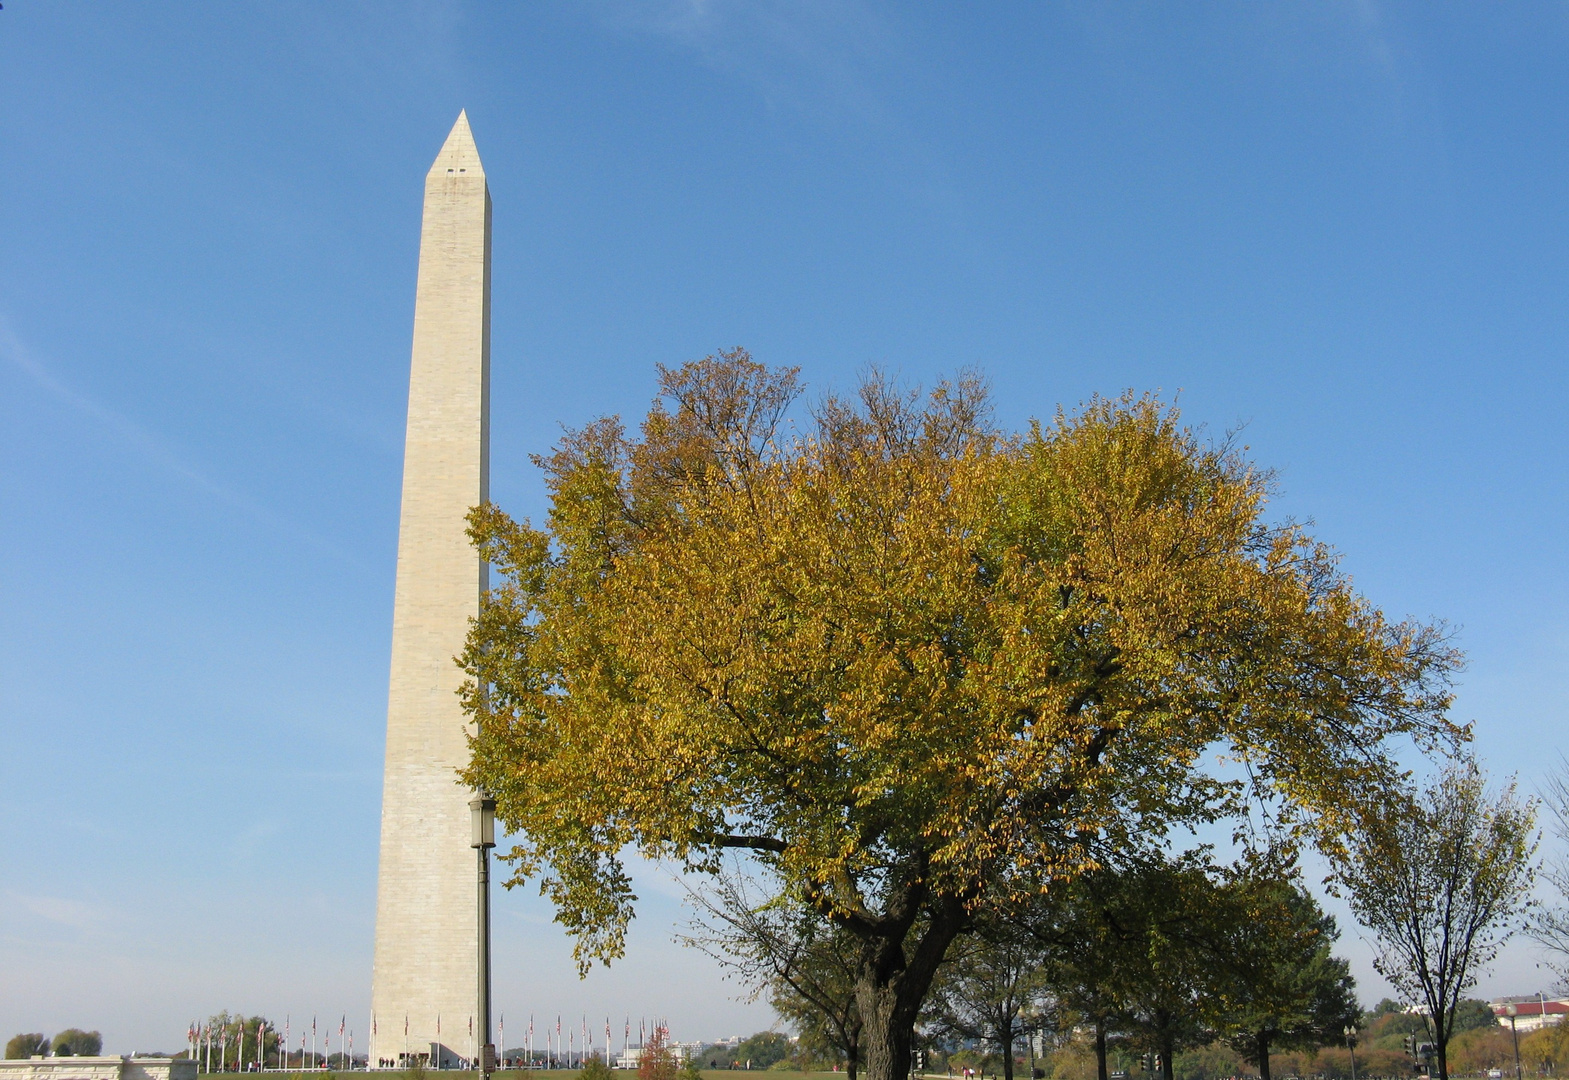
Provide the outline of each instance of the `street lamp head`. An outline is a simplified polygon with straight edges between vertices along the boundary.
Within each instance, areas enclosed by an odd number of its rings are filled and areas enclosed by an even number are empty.
[[[472,832],[471,847],[488,849],[495,846],[495,835],[494,822],[495,800],[482,794],[469,802],[472,816]]]
[[[1511,1017],[1515,1017],[1518,1013],[1518,1008],[1516,1004],[1511,1003],[1506,1006],[1506,1013]]]

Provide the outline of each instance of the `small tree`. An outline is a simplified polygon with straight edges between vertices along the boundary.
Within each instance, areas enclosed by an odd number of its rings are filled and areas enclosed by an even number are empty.
[[[669,1033],[663,1023],[656,1023],[652,1032],[644,1041],[639,1055],[638,1080],[675,1080],[678,1070],[678,1065],[669,1044]]]
[[[7,1060],[25,1059],[38,1055],[48,1054],[50,1043],[45,1034],[35,1033],[16,1034],[8,1040],[5,1050],[5,1056]]]
[[[52,1041],[52,1051],[57,1057],[74,1056],[96,1056],[102,1051],[102,1035],[96,1031],[89,1032],[74,1028],[68,1028],[56,1034]]]
[[[1051,895],[1041,909],[1026,918],[1026,923],[1048,947],[1049,980],[1063,1006],[1087,1020],[1093,1032],[1098,1080],[1108,1080],[1108,1033],[1121,1005],[1119,979],[1128,962],[1124,953],[1130,936],[1110,907],[1119,879],[1114,871],[1102,868],[1085,875]]]
[[[1171,1080],[1176,1052],[1208,1039],[1208,1004],[1218,994],[1216,975],[1223,966],[1224,939],[1229,927],[1223,894],[1206,851],[1187,852],[1173,859],[1154,851],[1124,851],[1035,907],[1024,918],[1034,934],[1047,944],[1051,987],[1064,1007],[1085,1017],[1093,1031],[1098,1077],[1108,1080],[1108,1033],[1119,1028],[1135,1043],[1160,1054],[1163,1077]]]
[[[1560,853],[1546,865],[1544,876],[1557,895],[1555,902],[1543,906],[1529,925],[1528,932],[1549,951],[1549,962],[1561,979],[1569,982],[1569,854],[1564,853],[1569,847],[1569,760],[1560,756],[1559,764],[1546,780],[1544,793],[1545,801],[1552,814],[1554,831],[1560,842]]]
[[[1024,1019],[1041,996],[1045,986],[1045,950],[1037,937],[1015,923],[990,920],[959,942],[939,971],[928,1006],[929,1020],[940,1034],[960,1039],[973,1039],[994,1045],[1001,1056],[1004,1080],[1014,1080],[1014,1047],[1024,1032]]]
[[[789,1056],[790,1044],[787,1036],[777,1031],[762,1031],[754,1034],[741,1042],[736,1051],[736,1059],[744,1063],[749,1063],[752,1068],[767,1068]]]
[[[1461,1001],[1456,1009],[1451,1027],[1454,1034],[1458,1034],[1468,1030],[1481,1029],[1490,1029],[1498,1027],[1498,1018],[1487,1002],[1472,997]]]
[[[1399,801],[1367,807],[1361,829],[1346,848],[1338,872],[1357,919],[1374,933],[1383,949],[1374,966],[1410,1002],[1423,1006],[1436,1053],[1440,1080],[1448,1080],[1447,1044],[1454,1033],[1456,1012],[1464,995],[1526,915],[1535,874],[1535,802],[1520,798],[1512,781],[1494,798],[1487,797],[1485,778],[1473,759],[1463,758],[1450,763],[1427,790]]]
[[[1162,1080],[1173,1080],[1176,1053],[1209,1043],[1214,1037],[1214,1003],[1220,998],[1225,936],[1231,925],[1230,907],[1204,851],[1171,863],[1151,862],[1137,868],[1123,883],[1120,910],[1113,915],[1123,926],[1126,939],[1122,955],[1125,966],[1117,978],[1122,1003],[1121,1014],[1131,1031],[1134,1043],[1159,1055]]]
[[[776,1012],[799,1033],[801,1050],[845,1062],[848,1080],[856,1080],[860,1069],[862,1025],[856,995],[855,940],[841,929],[803,905],[756,897],[742,872],[718,874],[709,888],[691,892],[702,913],[695,927],[698,932],[684,939],[733,969],[751,989],[753,998],[766,991]]]
[[[1312,1050],[1341,1041],[1359,1018],[1348,963],[1331,955],[1330,948],[1338,933],[1333,917],[1324,913],[1312,896],[1287,879],[1242,880],[1232,885],[1238,901],[1230,942],[1225,991],[1227,1040],[1245,1059],[1259,1068],[1260,1080],[1270,1080],[1271,1050]]]

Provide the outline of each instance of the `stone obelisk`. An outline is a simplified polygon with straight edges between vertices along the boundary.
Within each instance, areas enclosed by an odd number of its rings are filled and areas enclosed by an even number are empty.
[[[487,183],[465,114],[459,116],[426,178],[415,308],[393,623],[372,996],[373,1026],[369,1063],[397,1064],[405,1054],[433,1053],[432,1066],[473,1055],[467,1026],[475,1011],[477,954],[475,855],[470,846],[470,792],[459,785],[455,771],[468,760],[464,716],[457,693],[464,676],[455,664],[486,583],[485,568],[465,535],[466,512],[488,496],[490,243],[491,207]]]

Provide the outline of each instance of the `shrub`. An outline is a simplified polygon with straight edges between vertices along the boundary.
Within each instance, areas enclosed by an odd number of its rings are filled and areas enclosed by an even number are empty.
[[[41,1033],[16,1034],[6,1043],[5,1058],[9,1060],[26,1059],[36,1055],[46,1054],[49,1049],[49,1040]]]
[[[53,1052],[56,1056],[95,1056],[101,1053],[103,1041],[100,1033],[96,1031],[87,1032],[76,1028],[68,1028],[56,1034],[52,1042]]]

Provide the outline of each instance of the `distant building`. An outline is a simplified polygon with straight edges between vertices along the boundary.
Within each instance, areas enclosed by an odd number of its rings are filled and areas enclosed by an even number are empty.
[[[666,1048],[676,1061],[683,1064],[695,1057],[705,1044],[698,1042],[690,1042],[686,1043],[672,1042]],[[613,1063],[612,1068],[636,1070],[639,1066],[642,1052],[641,1046],[629,1046],[618,1054]]]
[[[1509,1010],[1512,1005],[1515,1009],[1514,1022],[1517,1031],[1528,1032],[1562,1023],[1569,1014],[1569,998],[1548,999],[1538,996],[1528,997],[1505,997],[1488,1003],[1501,1025],[1507,1027],[1511,1024]]]

